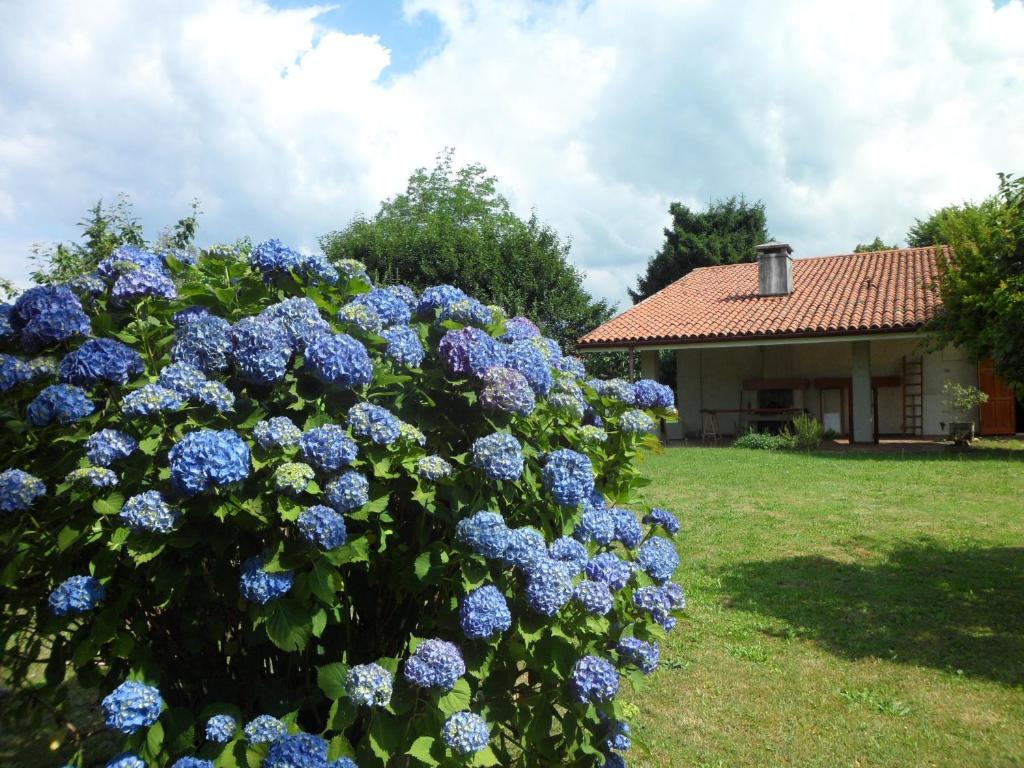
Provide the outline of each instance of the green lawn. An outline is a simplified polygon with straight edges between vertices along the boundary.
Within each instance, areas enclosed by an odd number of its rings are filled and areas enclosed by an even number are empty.
[[[663,648],[663,667],[643,692],[628,697],[640,710],[637,727],[652,747],[648,756],[634,748],[630,766],[965,766],[1021,766],[1024,757],[1024,443],[1007,442],[963,452],[919,456],[773,453],[730,448],[673,448],[646,460],[648,501],[676,510],[684,525],[678,541],[683,563],[678,579],[689,591],[688,614]]]

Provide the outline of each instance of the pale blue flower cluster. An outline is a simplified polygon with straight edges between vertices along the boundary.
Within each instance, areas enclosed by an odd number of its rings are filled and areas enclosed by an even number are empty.
[[[480,404],[487,410],[512,413],[524,416],[528,415],[534,410],[536,403],[534,393],[524,376],[511,368],[494,367],[487,370],[483,376],[484,387],[479,398]]]
[[[157,384],[147,384],[142,387],[129,393],[123,398],[121,406],[122,413],[130,417],[145,417],[165,411],[175,411],[181,409],[184,404],[179,393]]]
[[[678,567],[680,561],[675,548],[672,543],[662,537],[654,537],[645,542],[638,551],[637,561],[642,570],[646,572],[654,581],[663,582],[670,578]]]
[[[451,715],[442,727],[442,737],[447,745],[455,752],[462,755],[469,755],[485,748],[490,740],[490,727],[479,715],[466,711],[460,711]]]
[[[289,592],[293,584],[294,574],[290,571],[269,572],[263,569],[264,563],[263,557],[254,556],[247,559],[242,565],[240,581],[240,594],[245,599],[263,605],[279,598]]]
[[[464,325],[487,326],[493,322],[493,314],[489,308],[474,298],[468,297],[446,305],[439,314],[439,321],[449,320]]]
[[[125,501],[119,513],[119,517],[126,526],[132,530],[146,532],[165,534],[174,530],[180,520],[181,514],[179,510],[170,506],[159,492],[155,490],[149,490],[131,497]]]
[[[467,518],[460,520],[456,529],[456,538],[476,553],[488,559],[503,559],[509,544],[510,532],[503,517],[499,513],[487,511],[480,511]]]
[[[645,411],[638,409],[631,409],[621,415],[619,425],[622,432],[630,434],[640,434],[652,431],[655,427],[655,422]]]
[[[357,456],[358,448],[355,442],[349,438],[343,428],[334,424],[328,424],[308,430],[303,434],[300,441],[301,453],[315,468],[325,472],[335,472],[352,463]]]
[[[558,370],[567,373],[578,379],[582,379],[586,377],[586,371],[584,362],[581,358],[574,356],[564,356],[553,365]]]
[[[346,692],[355,704],[363,706],[378,707],[385,707],[389,705],[393,689],[393,681],[391,675],[386,669],[375,663],[352,666],[348,673],[345,685]]]
[[[157,380],[157,384],[173,391],[186,398],[194,397],[203,383],[207,381],[205,374],[199,369],[187,363],[181,362],[174,362],[161,370]]]
[[[615,538],[623,544],[627,549],[634,549],[640,544],[644,537],[644,530],[634,513],[629,510],[613,506],[608,512],[614,522]]]
[[[286,448],[298,445],[302,437],[302,433],[290,418],[283,416],[279,416],[260,421],[253,427],[253,437],[261,447],[268,450],[274,447]]]
[[[324,505],[316,505],[303,511],[296,521],[296,525],[303,539],[324,551],[330,551],[345,543],[347,539],[347,531],[344,519],[339,513]]]
[[[425,357],[426,351],[417,333],[412,329],[406,326],[394,326],[383,331],[382,335],[388,343],[385,349],[385,355],[398,364],[408,367],[420,367]]]
[[[649,514],[643,518],[643,522],[653,526],[661,526],[666,533],[673,535],[677,533],[680,529],[680,524],[677,518],[670,511],[660,508],[652,508]]]
[[[675,394],[670,387],[649,379],[643,379],[633,384],[635,406],[643,408],[660,408],[669,409],[675,406]]]
[[[226,385],[218,381],[205,381],[198,389],[195,396],[199,403],[209,407],[220,413],[224,413],[233,409],[235,402],[235,395]]]
[[[102,705],[106,726],[111,729],[126,735],[132,735],[142,728],[153,725],[159,717],[164,704],[158,689],[140,682],[130,680],[124,682],[102,700]]]
[[[471,459],[473,466],[482,470],[490,478],[494,480],[514,480],[519,478],[522,473],[524,462],[521,445],[515,437],[507,433],[498,432],[479,438],[472,443],[471,454]]]
[[[247,317],[234,324],[231,329],[232,355],[235,373],[240,379],[254,384],[271,385],[281,380],[287,371],[293,352],[288,332],[278,322],[257,317]]]
[[[130,347],[116,340],[102,338],[88,340],[61,360],[58,374],[60,382],[85,387],[89,387],[102,382],[123,385],[142,374],[144,369],[143,361],[140,355]]]
[[[624,588],[628,584],[634,573],[634,565],[630,562],[624,561],[613,552],[605,552],[597,555],[588,562],[585,568],[585,572],[588,578],[606,583],[613,590],[617,591]]]
[[[649,642],[633,637],[624,637],[618,642],[617,649],[621,657],[630,663],[634,664],[645,674],[652,674],[659,664],[660,656],[660,646],[655,642]]]
[[[400,325],[407,324],[411,319],[411,312],[409,306],[402,297],[397,295],[389,288],[374,288],[368,293],[359,295],[353,299],[352,303],[365,305],[373,309],[380,318],[384,326]]]
[[[369,502],[369,482],[363,474],[351,470],[343,473],[328,483],[325,489],[325,493],[329,503],[338,513],[347,513],[355,511]]]
[[[380,334],[383,328],[383,321],[374,308],[366,304],[351,302],[341,307],[336,315],[338,321],[354,327],[364,333],[373,334]]]
[[[527,587],[525,592],[527,603],[531,609],[544,616],[552,617],[572,598],[574,590],[572,573],[564,563],[544,557],[539,557],[528,569]],[[542,546],[540,552],[546,555],[546,549]]]
[[[667,631],[671,631],[676,626],[676,620],[671,611],[683,609],[685,605],[685,598],[677,585],[672,585],[638,587],[633,594],[633,602],[637,607],[650,613],[652,619]]]
[[[266,714],[258,716],[244,726],[244,734],[249,742],[255,744],[262,744],[271,743],[281,738],[287,734],[287,727],[279,719]]]
[[[124,273],[116,280],[111,291],[111,297],[117,304],[124,305],[148,297],[160,298],[169,300],[177,297],[177,290],[174,283],[167,275],[146,269],[139,269]]]
[[[125,274],[135,271],[143,270],[159,274],[166,274],[166,266],[162,257],[158,254],[135,245],[126,244],[117,247],[111,255],[101,260],[97,266],[97,273],[103,278],[112,282]]]
[[[223,371],[227,368],[229,356],[232,349],[230,334],[231,325],[222,318],[213,315],[203,314],[179,326],[175,335],[176,340],[171,351],[172,360],[189,364],[208,374]]]
[[[71,486],[95,489],[107,489],[115,487],[118,483],[118,475],[110,469],[99,467],[84,467],[72,470],[65,478],[65,482]]]
[[[357,340],[346,334],[325,334],[318,336],[309,342],[306,349],[305,365],[317,378],[325,383],[348,388],[359,389],[369,384],[373,377],[373,364],[365,347]]]
[[[501,337],[501,340],[509,343],[526,340],[541,335],[539,328],[528,318],[521,316],[516,316],[509,319],[506,324],[506,329],[504,333]]]
[[[607,510],[590,508],[582,515],[573,532],[573,536],[578,540],[585,543],[592,541],[603,546],[609,545],[615,538],[615,520]]]
[[[594,389],[603,397],[606,397],[626,405],[634,405],[636,397],[631,383],[622,379],[614,378],[606,381],[594,380],[589,382]]]
[[[238,723],[232,716],[225,714],[220,714],[209,717],[205,729],[205,735],[206,739],[214,743],[221,744],[225,744],[232,740],[238,729]]]
[[[82,389],[76,386],[63,384],[56,384],[44,388],[27,407],[27,416],[29,423],[36,427],[44,427],[55,421],[63,425],[73,423],[95,412],[95,406]]]
[[[313,301],[306,297],[285,299],[261,311],[258,316],[262,320],[280,325],[287,334],[290,344],[296,351],[302,351],[310,341],[322,334],[330,332],[330,327]]]
[[[86,613],[94,609],[105,597],[105,588],[98,580],[91,576],[83,575],[70,577],[60,584],[49,596],[48,603],[51,612],[57,616],[63,616]]]
[[[587,655],[578,660],[571,671],[570,684],[575,698],[581,703],[610,701],[617,694],[619,687],[619,674],[613,665],[605,659],[591,655]]]
[[[400,434],[400,421],[386,409],[377,405],[366,402],[358,402],[350,408],[347,415],[347,419],[354,435],[371,440],[378,445],[390,445],[398,439]]]
[[[40,497],[46,494],[45,485],[40,479],[20,469],[11,468],[0,472],[0,511],[11,512],[27,509]]]
[[[103,768],[147,768],[146,763],[136,755],[132,753],[123,753],[109,760]]]
[[[606,583],[585,579],[576,585],[573,597],[578,600],[587,612],[596,615],[606,615],[614,605],[614,601],[611,591]]]
[[[258,243],[249,253],[249,263],[267,279],[290,272],[307,279],[332,284],[338,281],[338,271],[321,254],[303,254],[288,247],[275,238]]]
[[[563,506],[575,507],[590,497],[595,483],[592,462],[586,455],[567,449],[559,449],[548,453],[542,475],[545,486],[557,503]]]
[[[458,301],[469,299],[468,295],[459,289],[447,284],[428,287],[420,296],[415,309],[417,315],[423,317],[429,317],[439,310],[443,311],[447,306]]]
[[[411,683],[417,686],[426,688],[435,687],[445,691],[452,690],[456,681],[466,673],[465,663],[458,647],[451,643],[440,639],[428,639],[421,642],[404,665],[404,676]]]
[[[508,629],[511,625],[511,616],[506,599],[498,589],[491,585],[485,585],[469,593],[460,603],[460,626],[468,639],[487,639]]]
[[[186,434],[169,452],[171,483],[175,490],[186,496],[191,496],[218,486],[226,485],[243,480],[250,474],[250,450],[247,443],[234,431],[202,429]]]
[[[305,733],[299,733],[285,736],[273,742],[262,764],[262,768],[326,768],[328,755],[328,742],[320,737]]]
[[[434,455],[421,457],[417,462],[416,469],[418,477],[429,482],[435,482],[452,476],[454,471],[452,465],[440,456]]]
[[[553,386],[553,378],[550,365],[539,347],[534,343],[537,339],[515,342],[505,347],[504,365],[522,374],[525,378],[537,396],[546,396]]]
[[[585,546],[575,539],[563,536],[552,542],[548,548],[549,557],[564,563],[574,576],[581,574],[589,561],[589,555]]]

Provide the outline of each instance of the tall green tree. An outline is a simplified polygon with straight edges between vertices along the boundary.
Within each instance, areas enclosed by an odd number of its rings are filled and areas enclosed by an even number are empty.
[[[356,217],[345,229],[323,235],[320,246],[331,260],[357,259],[363,262],[374,281],[404,283],[417,290],[441,283],[451,283],[482,301],[502,306],[508,313],[529,316],[566,349],[574,349],[575,339],[610,318],[615,310],[607,301],[592,298],[582,286],[583,273],[569,261],[570,243],[533,214],[526,220],[517,216],[497,189],[497,180],[479,163],[456,168],[451,148],[441,152],[433,169],[419,168],[410,177],[405,192],[384,201],[373,217]]]
[[[871,243],[859,244],[854,248],[853,253],[863,253],[897,249],[899,245],[889,245],[884,243],[880,237],[877,236]]]
[[[958,205],[950,205],[937,210],[925,219],[916,219],[907,234],[907,242],[910,247],[924,247],[942,244],[949,244],[950,228],[957,227],[957,222],[965,216],[971,216],[975,215],[990,216],[997,204],[995,198],[989,198],[979,203],[966,202]]]
[[[941,209],[928,220],[930,229],[920,231],[952,246],[952,258],[940,260],[940,279],[937,286],[942,298],[942,309],[935,322],[939,342],[956,344],[966,348],[974,359],[992,356],[996,371],[1016,388],[1019,393],[1024,394],[1024,178],[1000,173],[997,195],[979,204],[968,204]]]
[[[764,202],[748,203],[742,196],[725,199],[714,201],[703,211],[695,211],[677,201],[668,208],[673,220],[671,226],[664,229],[665,240],[658,252],[649,260],[645,273],[638,276],[636,289],[628,290],[634,303],[648,297],[698,267],[753,261],[756,257],[755,246],[768,240]]]

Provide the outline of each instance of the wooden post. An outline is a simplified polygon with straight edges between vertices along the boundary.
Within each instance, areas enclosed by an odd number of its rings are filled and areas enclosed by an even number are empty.
[[[630,346],[629,353],[629,375],[631,381],[635,381],[635,348]]]

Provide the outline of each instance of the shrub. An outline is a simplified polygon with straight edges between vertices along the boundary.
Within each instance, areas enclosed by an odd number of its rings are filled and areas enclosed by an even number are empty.
[[[664,534],[678,531],[678,521],[665,510],[638,509],[639,453],[655,444],[641,401],[656,418],[674,418],[670,400],[656,385],[586,380],[581,361],[567,358],[529,322],[474,303],[452,287],[438,286],[417,297],[405,288],[372,287],[358,262],[328,263],[269,240],[247,253],[217,246],[194,262],[125,247],[114,253],[78,297],[66,286],[33,289],[0,313],[3,470],[0,474],[2,666],[17,690],[34,685],[41,662],[45,681],[39,691],[62,714],[69,679],[91,690],[121,744],[115,753],[93,754],[93,742],[74,744],[71,764],[342,767],[349,766],[618,764],[627,729],[616,693],[625,679],[639,687],[657,665],[659,646],[686,602],[681,589],[669,580],[679,560]]]
[[[792,436],[786,433],[780,434],[761,433],[751,430],[737,438],[734,442],[735,447],[763,450],[781,450],[794,448],[794,441]]]
[[[794,448],[805,450],[815,450],[820,447],[824,436],[823,426],[813,415],[802,413],[793,419],[792,430],[790,434]]]

